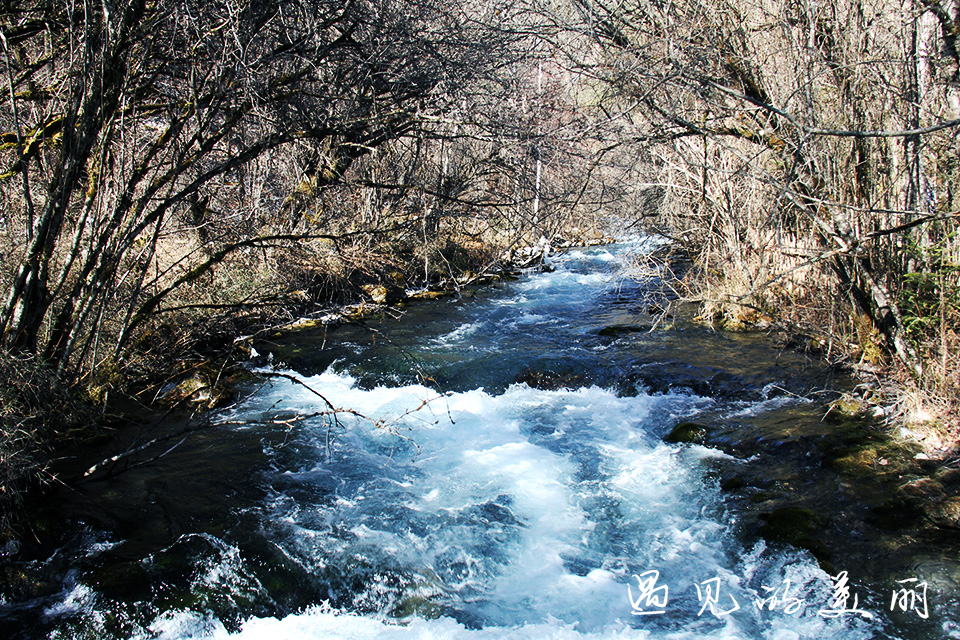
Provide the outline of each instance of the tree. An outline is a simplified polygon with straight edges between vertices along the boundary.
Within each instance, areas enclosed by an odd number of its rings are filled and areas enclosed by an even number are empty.
[[[955,2],[890,3],[849,0],[826,4],[799,0],[767,1],[746,5],[714,0],[685,3],[574,1],[577,29],[594,43],[577,64],[601,74],[614,97],[610,101],[630,119],[633,130],[619,144],[643,147],[653,154],[668,196],[677,208],[673,226],[693,232],[706,270],[722,264],[721,289],[727,296],[705,291],[706,304],[726,314],[732,305],[783,319],[791,314],[811,327],[823,326],[824,312],[834,328],[845,320],[837,297],[846,298],[884,335],[892,352],[918,380],[926,359],[908,333],[908,318],[900,307],[910,272],[943,269],[923,260],[924,246],[936,245],[941,265],[955,264],[959,246],[955,243],[957,136],[960,125],[956,37],[960,16]],[[816,306],[816,322],[799,312],[798,299]],[[940,292],[957,285],[951,271]]]
[[[61,370],[122,356],[138,330],[172,293],[196,281],[236,251],[328,235],[321,230],[293,231],[311,199],[325,186],[342,181],[355,161],[390,142],[421,134],[462,98],[464,91],[508,61],[516,36],[498,26],[511,11],[491,3],[455,7],[436,0],[312,0],[292,2],[170,0],[96,3],[4,0],[0,5],[6,87],[0,106],[3,172],[0,184],[9,213],[0,325],[6,349],[38,354]],[[247,184],[246,173],[256,169],[270,186]],[[259,202],[249,201],[253,186],[258,186]],[[263,168],[282,158],[285,168]],[[230,214],[243,199],[242,216]]]

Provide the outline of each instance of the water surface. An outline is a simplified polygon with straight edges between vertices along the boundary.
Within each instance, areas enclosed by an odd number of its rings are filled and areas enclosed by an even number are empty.
[[[288,335],[256,344],[267,381],[251,385],[246,398],[169,455],[105,482],[89,483],[54,507],[71,524],[49,557],[16,565],[23,577],[0,605],[0,623],[13,637],[264,638],[804,638],[943,637],[956,633],[952,569],[938,557],[895,566],[931,583],[929,617],[922,620],[915,609],[890,615],[890,583],[871,539],[850,539],[851,553],[816,559],[808,549],[763,540],[744,514],[748,499],[721,491],[723,480],[741,469],[755,480],[759,441],[773,432],[825,438],[820,401],[845,382],[797,353],[775,350],[764,336],[716,333],[683,320],[658,324],[659,282],[623,279],[619,266],[625,254],[650,249],[642,241],[572,252],[553,258],[553,270],[471,292],[465,297],[413,305],[401,315],[309,334]],[[690,420],[716,423],[738,441],[727,450],[663,441],[675,424]],[[812,473],[809,495],[823,491],[825,473],[805,455],[784,452],[784,469],[769,467],[770,487]],[[850,579],[847,593],[834,577],[843,570]],[[848,531],[834,524],[830,545]]]

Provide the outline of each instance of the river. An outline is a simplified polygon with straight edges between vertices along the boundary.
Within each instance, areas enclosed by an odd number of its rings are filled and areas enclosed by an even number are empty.
[[[24,549],[25,560],[6,566],[8,586],[0,606],[0,631],[10,638],[468,638],[834,639],[958,637],[955,549],[916,533],[885,533],[857,515],[870,511],[871,480],[855,485],[811,456],[839,427],[823,420],[823,404],[853,384],[798,353],[774,348],[763,335],[722,333],[676,318],[657,325],[660,281],[625,278],[620,267],[626,255],[651,249],[651,242],[639,239],[613,246],[569,251],[550,260],[552,269],[448,299],[421,303],[363,325],[283,335],[255,344],[264,381],[248,383],[245,397],[164,457],[117,476],[60,492],[36,517],[58,544]],[[825,523],[809,529],[818,540],[791,545],[757,531],[776,509],[796,504],[801,519]],[[667,443],[663,437],[684,420],[719,427],[713,438],[730,446]],[[764,445],[771,440],[781,447],[771,455]]]

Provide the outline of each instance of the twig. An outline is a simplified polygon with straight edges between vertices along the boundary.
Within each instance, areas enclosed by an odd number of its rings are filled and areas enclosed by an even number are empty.
[[[110,464],[114,464],[149,448],[159,443],[167,441],[183,436],[188,436],[193,433],[215,426],[222,426],[205,420],[200,424],[187,427],[174,433],[156,437],[138,446],[130,448],[123,452],[105,459],[87,469],[83,474],[82,478],[88,478]],[[162,454],[153,458],[149,461],[138,463],[116,473],[112,468],[99,480],[104,480],[115,476],[128,470],[156,460],[165,455],[181,444],[185,438]]]

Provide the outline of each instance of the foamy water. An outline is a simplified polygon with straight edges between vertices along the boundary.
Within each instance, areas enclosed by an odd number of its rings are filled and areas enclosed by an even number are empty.
[[[209,534],[185,534],[173,545],[198,550],[188,589],[194,598],[192,606],[141,606],[126,636],[142,638],[237,638],[267,640],[398,638],[449,639],[747,639],[782,640],[887,637],[880,601],[861,591],[861,613],[828,614],[837,586],[808,553],[740,540],[735,519],[724,507],[709,461],[724,454],[704,447],[663,443],[663,435],[675,424],[716,406],[716,400],[686,392],[620,394],[602,385],[544,391],[516,383],[444,393],[419,384],[361,385],[342,363],[315,376],[277,377],[221,419],[237,431],[254,432],[281,419],[290,425],[287,436],[262,440],[268,466],[257,478],[267,488],[264,502],[249,507],[249,517],[275,559],[307,578],[320,595],[312,605],[280,617],[248,615],[226,621],[215,614],[227,602],[273,602],[276,587],[263,578],[262,558],[250,557],[236,545]],[[537,356],[553,362],[567,353],[596,353],[616,347],[586,340],[588,330],[568,322],[594,312],[619,284],[608,266],[618,259],[607,249],[571,253],[558,263],[556,272],[532,276],[479,306],[475,316],[436,337],[424,336],[424,353],[459,354],[448,359],[468,375],[473,357],[492,370],[534,344]],[[78,580],[49,611],[48,616],[80,616],[84,622],[52,637],[99,636],[111,628],[109,602]],[[735,409],[750,415],[797,400],[778,396]],[[330,405],[342,410],[333,421]],[[300,376],[281,367],[273,372]]]
[[[747,550],[738,543],[714,482],[704,478],[702,460],[721,454],[705,448],[663,444],[663,428],[710,405],[712,400],[686,395],[620,397],[597,387],[547,392],[516,384],[497,396],[480,390],[444,395],[422,386],[360,390],[349,376],[328,373],[303,380],[310,388],[366,417],[346,416],[338,428],[322,423],[302,435],[314,452],[295,469],[277,469],[267,525],[299,564],[318,574],[334,566],[352,567],[363,575],[362,588],[340,600],[340,609],[325,604],[283,619],[249,619],[237,636],[243,638],[699,638],[870,638],[872,621],[857,615],[830,619],[817,614],[831,598],[833,583],[812,559],[799,552],[774,553],[761,544]],[[325,409],[325,402],[296,384],[281,379],[243,410],[255,414],[292,406],[304,414]],[[654,568],[670,591],[663,615],[635,616],[630,598],[638,593],[637,576]],[[789,580],[791,596],[808,604],[790,613],[758,609],[754,603]],[[323,488],[314,504],[285,495],[287,486],[314,484]],[[713,580],[719,591],[715,610],[705,609],[696,589]],[[234,636],[202,619],[186,626],[216,637]],[[183,635],[182,619],[170,633]]]

